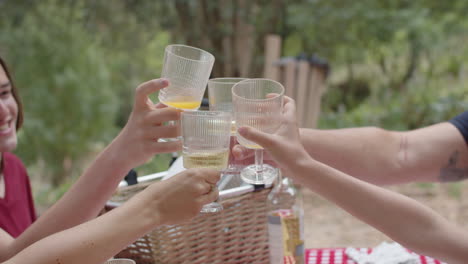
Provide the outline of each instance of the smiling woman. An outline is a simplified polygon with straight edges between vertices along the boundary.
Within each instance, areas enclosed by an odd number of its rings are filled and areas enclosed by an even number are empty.
[[[0,264],[47,263],[102,263],[117,253],[127,245],[159,225],[168,224],[176,224],[193,218],[200,210],[202,206],[215,200],[218,195],[216,187],[207,193],[205,190],[216,183],[220,176],[218,171],[203,169],[187,170],[166,181],[153,184],[130,200],[121,207],[103,216],[96,217],[121,181],[130,169],[140,166],[157,154],[179,151],[181,147],[181,142],[158,142],[158,138],[167,137],[174,138],[180,135],[179,125],[163,125],[167,122],[180,120],[180,112],[160,104],[153,104],[149,98],[150,94],[155,93],[169,84],[167,80],[159,79],[147,81],[136,88],[133,110],[125,126],[120,133],[97,157],[58,202],[36,219],[29,181],[26,169],[18,157],[10,153],[17,147],[17,130],[21,127],[23,119],[21,102],[5,63],[0,59],[0,156],[1,160],[0,180]],[[132,217],[148,220],[135,222],[127,227],[120,224]]]
[[[17,92],[4,61],[0,57],[0,151],[2,154],[0,157],[1,162],[0,181],[0,227],[12,236],[16,237],[35,221],[36,217],[29,180],[26,170],[20,159],[10,153],[17,147],[17,140],[16,131],[21,127],[23,118],[22,105],[17,94]]]

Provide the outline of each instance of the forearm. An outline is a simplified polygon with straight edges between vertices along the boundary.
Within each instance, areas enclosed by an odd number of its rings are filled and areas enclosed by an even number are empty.
[[[103,207],[105,203],[115,190],[120,180],[131,169],[125,165],[125,161],[120,161],[113,149],[113,145],[109,145],[96,159],[93,163],[62,198],[48,210],[30,227],[19,237],[11,244],[10,256],[1,256],[8,258],[35,242],[49,235],[69,228],[82,223],[96,217]]]
[[[326,199],[334,203],[356,217],[376,228],[404,246],[418,253],[428,255],[452,263],[463,263],[462,260],[468,259],[468,234],[452,225],[430,209],[407,197],[359,180],[311,159],[298,166],[294,172],[294,178]]]
[[[407,179],[398,176],[401,167],[398,158],[399,153],[401,149],[400,139],[397,133],[391,132],[381,129],[373,127],[365,127],[361,128],[353,128],[333,130],[326,130],[304,129],[300,130],[301,141],[309,155],[315,159],[339,170],[359,178],[365,181],[380,185],[398,183],[407,181]]]
[[[370,127],[333,130],[324,130],[300,129],[301,140],[308,153],[315,159],[365,181],[380,185],[413,182],[459,181],[468,178],[468,148],[461,134],[456,127],[447,122],[405,132],[389,131],[377,128]]]
[[[47,264],[51,263],[70,264],[80,264],[85,263],[94,264],[101,264],[107,259],[113,256],[126,246],[142,236],[156,226],[160,221],[156,213],[149,209],[152,206],[146,206],[152,201],[144,201],[134,202],[130,201],[121,207],[117,208],[102,216],[77,226],[52,235],[37,242],[25,249],[5,263],[16,263],[14,264],[28,263]],[[127,224],[130,218],[139,220]]]

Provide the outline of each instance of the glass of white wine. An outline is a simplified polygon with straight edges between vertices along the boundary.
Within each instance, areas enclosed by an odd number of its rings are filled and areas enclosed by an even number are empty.
[[[163,66],[161,76],[169,81],[168,87],[160,90],[158,98],[160,102],[170,107],[186,111],[195,111],[200,107],[207,84],[210,75],[214,64],[215,59],[213,55],[208,52],[198,48],[184,45],[173,44],[167,46],[165,50]],[[161,139],[161,141],[170,141],[175,139]]]
[[[249,126],[270,134],[276,132],[281,123],[280,116],[282,112],[283,97],[285,89],[281,83],[268,79],[248,79],[235,84],[232,89],[234,116],[237,128],[244,126]],[[237,134],[237,141],[242,145],[248,148],[255,150],[255,163],[244,168],[240,174],[242,180],[248,183],[258,185],[272,183],[277,175],[277,169],[267,164],[263,164],[263,147],[254,142],[248,140]]]
[[[193,112],[183,112],[181,116],[183,147],[182,155],[184,168],[209,168],[221,171],[227,168],[229,153],[229,145],[231,129],[231,124],[232,120],[231,113],[218,111],[197,111]],[[216,202],[214,202],[204,206],[201,211],[205,213],[210,212],[218,212],[223,209],[222,205]]]
[[[221,78],[213,78],[208,81],[208,89],[209,107],[210,111],[222,111],[231,113],[233,112],[232,97],[232,87],[237,83],[241,81],[246,80],[246,78],[226,77]],[[240,161],[236,161],[232,155],[229,155],[228,168],[224,171],[229,174],[234,174],[238,175],[245,166],[244,162]],[[231,128],[230,149],[237,144],[236,135],[237,133],[235,124],[235,120],[233,119]]]

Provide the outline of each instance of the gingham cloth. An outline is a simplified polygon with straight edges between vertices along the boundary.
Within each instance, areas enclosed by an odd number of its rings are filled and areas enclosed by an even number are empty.
[[[283,260],[283,264],[296,264],[296,262],[294,258],[295,257],[289,256],[285,256]]]
[[[356,262],[348,258],[345,253],[345,248],[324,248],[320,249],[306,249],[305,254],[306,260],[306,264],[356,264]],[[439,261],[429,257],[424,256],[420,256],[420,264],[447,264]],[[359,248],[360,251],[369,253],[373,250],[369,248]]]

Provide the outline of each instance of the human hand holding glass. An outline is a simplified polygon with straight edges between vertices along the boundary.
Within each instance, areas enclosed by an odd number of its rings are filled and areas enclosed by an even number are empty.
[[[196,111],[194,112],[184,112],[181,116],[182,127],[183,147],[182,156],[183,154],[183,166],[188,169],[191,168],[207,168],[219,170],[224,170],[228,166],[229,144],[232,117],[230,113],[215,111]],[[220,212],[223,208],[221,204],[215,202],[205,205],[200,212]],[[212,185],[212,191],[217,187]]]
[[[170,107],[182,110],[191,111],[197,110],[200,106],[215,59],[213,55],[203,50],[193,47],[182,45],[168,45],[165,49],[164,61],[161,76],[169,81],[169,85],[160,91],[158,98],[160,102]],[[161,139],[164,141],[170,141],[174,139]]]
[[[279,82],[267,79],[247,79],[234,85],[232,89],[234,116],[237,128],[244,126],[252,127],[266,133],[272,134],[280,127],[281,123],[280,118],[282,111],[284,88]],[[268,184],[273,182],[277,174],[276,168],[263,163],[263,150],[262,146],[239,135],[238,134],[237,139],[240,144],[251,149],[255,149],[255,164],[248,166],[241,171],[240,176],[246,182],[252,184]]]

